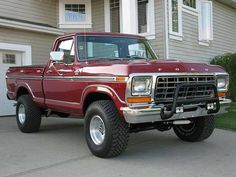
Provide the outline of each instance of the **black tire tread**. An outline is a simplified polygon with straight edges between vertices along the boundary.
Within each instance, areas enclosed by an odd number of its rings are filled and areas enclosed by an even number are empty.
[[[181,130],[176,126],[174,127],[174,131],[175,133],[181,140],[191,142],[197,142],[202,141],[210,137],[214,130],[215,126],[214,120],[214,116],[208,116],[204,117],[200,117],[196,118],[196,127],[191,134],[185,135],[181,132],[180,132]]]
[[[111,100],[99,100],[101,101],[97,101],[91,104],[88,110],[88,112],[89,112],[91,108],[96,107],[103,110],[106,114],[110,125],[111,125],[111,129],[112,139],[111,146],[112,147],[108,148],[108,151],[103,153],[104,154],[94,154],[100,157],[107,158],[109,158],[117,156],[121,154],[126,148],[128,143],[129,137],[129,131],[128,124],[126,123],[120,118],[116,108],[114,104]]]
[[[31,133],[39,131],[39,130],[41,123],[41,109],[34,105],[34,104],[30,95],[23,95],[18,98],[18,99],[16,111],[17,121],[19,129],[24,133]],[[24,104],[26,113],[26,121],[24,125],[21,125],[18,119],[18,107],[20,104]]]

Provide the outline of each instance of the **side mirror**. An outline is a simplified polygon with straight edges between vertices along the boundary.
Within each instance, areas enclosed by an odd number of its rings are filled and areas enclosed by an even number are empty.
[[[50,52],[50,60],[57,62],[63,61],[64,57],[64,52],[58,51],[54,51]]]

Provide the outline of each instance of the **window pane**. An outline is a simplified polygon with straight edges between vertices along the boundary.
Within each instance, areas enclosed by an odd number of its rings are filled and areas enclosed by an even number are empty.
[[[196,0],[183,0],[183,4],[192,8],[196,9]]]
[[[64,52],[64,57],[63,61],[68,64],[73,63],[74,59],[74,48],[73,41],[71,38],[70,40],[62,41],[59,46],[58,49],[58,51],[60,51]]]
[[[147,54],[145,45],[142,43],[138,43],[136,44],[132,44],[128,46],[129,50],[129,55],[132,56],[139,56],[137,57],[147,58]]]
[[[16,55],[15,54],[3,53],[3,64],[16,64]]]
[[[138,0],[138,32],[141,33],[146,33],[147,31],[147,12],[148,4],[148,0]]]
[[[85,4],[65,4],[65,21],[68,22],[82,22],[86,21],[86,11]]]
[[[178,14],[179,16],[178,11],[178,0],[172,0],[172,30],[173,32],[177,32],[178,34],[179,30],[179,24],[178,17],[179,19]]]
[[[212,11],[212,7],[210,2],[202,2],[201,5],[200,24],[201,22],[200,27],[200,40],[212,40],[213,36],[212,21],[212,14],[211,16]]]
[[[119,0],[110,0],[110,24],[111,32],[118,32],[119,34],[120,30],[120,11],[119,2],[120,4]]]
[[[117,58],[128,59],[132,58],[139,59],[148,59],[146,58],[152,59],[156,59],[156,57],[146,40],[142,39],[127,38],[121,37],[107,37],[103,36],[101,37],[89,36],[87,37],[78,37],[78,48],[79,58],[83,60],[84,59],[98,59],[98,60],[102,58]]]

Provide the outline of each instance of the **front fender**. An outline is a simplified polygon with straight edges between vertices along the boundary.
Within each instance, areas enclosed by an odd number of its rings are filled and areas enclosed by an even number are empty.
[[[101,93],[106,95],[109,96],[116,106],[117,109],[120,115],[123,117],[123,114],[121,110],[120,111],[121,107],[123,107],[127,106],[126,102],[120,98],[116,91],[112,88],[110,86],[104,85],[91,85],[87,87],[86,87],[83,92],[82,94],[82,98],[81,100],[82,106],[84,105],[86,98],[89,94],[94,93]]]

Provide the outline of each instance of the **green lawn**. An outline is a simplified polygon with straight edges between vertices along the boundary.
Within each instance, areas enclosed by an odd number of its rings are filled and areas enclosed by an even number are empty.
[[[216,116],[216,127],[218,128],[231,130],[236,131],[236,103],[232,103],[228,113],[222,114]]]

